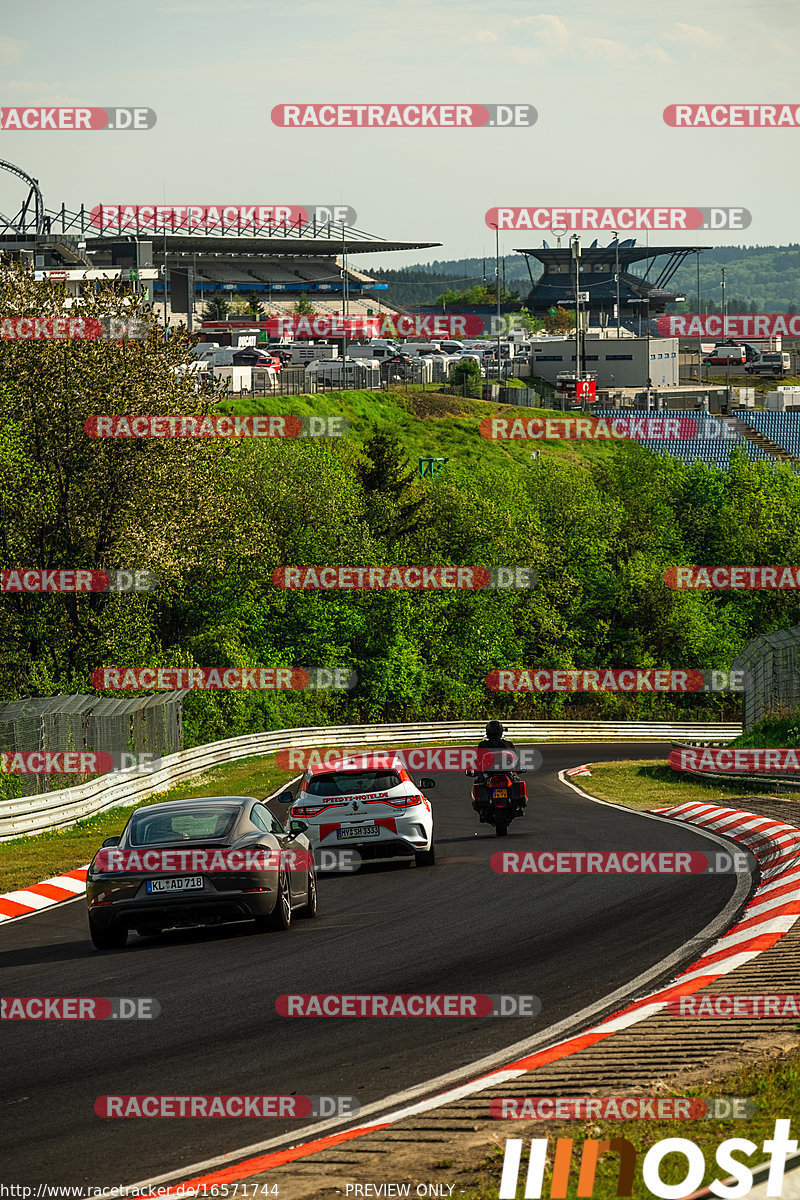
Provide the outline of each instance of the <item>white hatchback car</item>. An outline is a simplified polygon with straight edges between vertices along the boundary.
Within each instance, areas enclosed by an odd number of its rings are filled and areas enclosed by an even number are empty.
[[[424,778],[416,786],[401,759],[386,752],[341,759],[328,764],[313,765],[306,770],[296,798],[292,798],[291,817],[306,822],[309,827],[306,834],[314,848],[355,847],[362,858],[376,859],[413,855],[417,866],[432,866],[435,861],[433,817],[430,803],[421,790],[436,786],[435,780]]]

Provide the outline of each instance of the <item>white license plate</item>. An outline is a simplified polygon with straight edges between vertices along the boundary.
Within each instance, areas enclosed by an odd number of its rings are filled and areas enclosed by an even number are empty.
[[[380,827],[373,825],[366,825],[362,826],[355,826],[337,829],[337,839],[380,836]]]
[[[146,893],[151,894],[158,894],[180,892],[191,890],[202,890],[204,885],[203,875],[181,877],[172,877],[148,880],[146,886]]]

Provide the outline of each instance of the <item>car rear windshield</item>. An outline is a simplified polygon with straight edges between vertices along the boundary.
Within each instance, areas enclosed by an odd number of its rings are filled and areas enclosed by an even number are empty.
[[[148,845],[210,839],[223,839],[228,836],[240,811],[239,805],[214,805],[167,813],[142,809],[132,818],[127,837],[128,843],[133,846]]]
[[[402,784],[397,772],[377,771],[368,771],[357,773],[335,773],[315,775],[306,787],[306,793],[314,796],[331,797],[387,791]]]

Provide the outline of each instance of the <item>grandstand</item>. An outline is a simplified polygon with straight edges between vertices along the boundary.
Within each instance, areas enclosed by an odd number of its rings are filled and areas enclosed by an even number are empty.
[[[432,249],[441,243],[402,242],[374,236],[350,225],[318,220],[317,212],[332,213],[332,209],[315,210],[289,223],[257,225],[194,230],[179,225],[154,232],[155,228],[122,222],[117,233],[98,224],[95,214],[102,208],[46,208],[37,180],[15,165],[0,159],[0,168],[28,185],[29,195],[13,218],[0,214],[0,257],[23,259],[46,274],[57,273],[61,278],[65,268],[113,271],[147,292],[158,305],[163,305],[166,280],[167,317],[171,324],[195,324],[204,305],[218,296],[246,304],[255,294],[265,316],[290,314],[302,294],[317,312],[363,315],[398,312],[381,297],[388,286],[353,268],[349,261],[354,255]],[[354,210],[339,208],[336,212],[355,220]]]
[[[619,294],[619,322],[630,330],[641,329],[643,319],[649,325],[651,317],[664,312],[667,306],[683,298],[680,293],[669,289],[668,285],[678,269],[689,255],[698,254],[711,247],[695,246],[637,246],[635,237],[599,247],[596,238],[592,245],[583,247],[580,264],[580,289],[589,295],[584,309],[590,323],[603,326],[615,323],[614,315]],[[532,286],[524,304],[534,317],[545,318],[552,307],[575,300],[575,270],[570,245],[561,248],[554,248],[545,241],[541,248],[515,248],[516,252],[525,255]],[[542,266],[542,275],[534,281],[531,265],[532,259]],[[633,273],[633,265],[647,264],[644,275]],[[658,258],[666,259],[665,264],[656,270],[655,263]]]
[[[684,410],[669,410],[663,409],[650,415],[661,417],[672,417],[685,421],[692,418],[698,427],[696,436],[683,440],[640,439],[639,444],[663,457],[674,457],[689,465],[699,462],[724,469],[730,468],[732,452],[743,449],[750,461],[762,461],[775,462],[775,457],[762,447],[734,430],[733,426],[705,413],[691,413]],[[642,410],[629,408],[597,412],[596,416],[642,416]]]
[[[742,409],[734,411],[737,421],[755,432],[756,439],[785,451],[788,456],[800,461],[800,411],[757,411]]]
[[[310,228],[293,230],[291,238],[279,230],[263,230],[257,236],[229,233],[210,236],[199,233],[167,233],[138,238],[104,234],[87,241],[86,252],[93,262],[135,267],[143,251],[162,272],[152,291],[157,307],[164,303],[164,277],[166,273],[168,316],[171,324],[186,322],[190,328],[197,322],[206,304],[221,296],[229,302],[231,316],[256,298],[263,317],[292,314],[300,297],[304,295],[316,313],[341,313],[345,305],[350,316],[397,312],[382,297],[388,286],[351,266],[350,257],[358,254],[431,248],[438,243],[406,243],[381,239],[358,230],[342,227],[323,230]]]

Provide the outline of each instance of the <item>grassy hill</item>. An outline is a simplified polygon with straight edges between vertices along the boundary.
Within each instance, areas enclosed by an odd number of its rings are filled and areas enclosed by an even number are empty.
[[[243,414],[342,415],[350,425],[349,437],[361,445],[377,431],[399,437],[413,466],[420,457],[447,457],[455,464],[469,468],[479,456],[483,464],[529,469],[531,450],[539,449],[542,456],[588,465],[626,452],[641,453],[640,448],[632,444],[566,441],[560,442],[492,441],[482,437],[478,428],[482,419],[496,414],[564,419],[565,414],[556,410],[519,408],[426,390],[418,385],[379,392],[365,391],[334,391],[305,396],[246,397],[226,401],[219,406],[222,411]]]

